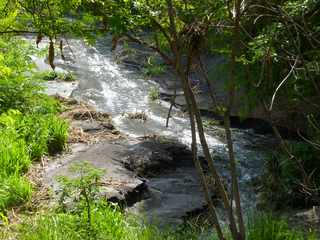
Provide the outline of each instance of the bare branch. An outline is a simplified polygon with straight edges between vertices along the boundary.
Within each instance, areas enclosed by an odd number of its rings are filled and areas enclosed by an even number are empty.
[[[280,83],[276,89],[272,97],[271,103],[270,104],[269,111],[273,111],[272,110],[276,96],[278,92],[280,89],[289,78],[293,72],[295,68],[298,61],[299,57],[297,57],[294,64],[291,69],[289,73],[287,75]]]

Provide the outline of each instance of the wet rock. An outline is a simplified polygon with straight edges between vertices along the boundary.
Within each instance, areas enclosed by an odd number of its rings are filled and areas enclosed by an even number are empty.
[[[141,214],[147,218],[151,222],[153,222],[162,226],[168,226],[168,224],[177,225],[183,223],[183,217],[187,217],[189,212],[204,208],[206,204],[204,198],[196,172],[194,168],[186,167],[182,167],[173,172],[166,173],[154,178],[150,178],[147,184],[150,191],[150,197],[142,200],[138,202],[128,209],[128,211],[137,214]]]
[[[98,132],[106,130],[113,130],[115,129],[113,125],[109,122],[103,123],[105,122],[91,121],[72,121],[71,126],[74,128],[80,128],[85,132],[92,132],[90,133]]]
[[[191,152],[186,145],[170,140],[145,140],[147,141],[140,142],[129,147],[129,151],[128,155],[123,162],[127,169],[133,171],[139,175],[144,176],[152,176],[170,169],[174,169],[179,166],[192,166],[192,156]]]

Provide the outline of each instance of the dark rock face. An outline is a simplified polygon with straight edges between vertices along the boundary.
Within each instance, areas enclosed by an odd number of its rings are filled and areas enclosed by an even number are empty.
[[[145,140],[147,141],[140,142],[129,147],[128,155],[124,160],[124,164],[126,168],[142,176],[149,176],[156,175],[162,172],[170,169],[174,169],[180,166],[188,166],[192,165],[192,155],[190,150],[184,145],[175,141],[167,140],[163,141],[157,140]]]

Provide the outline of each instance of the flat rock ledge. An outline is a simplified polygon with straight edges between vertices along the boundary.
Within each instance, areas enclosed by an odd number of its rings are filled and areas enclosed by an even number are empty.
[[[109,201],[121,203],[129,206],[141,200],[149,197],[148,180],[143,177],[151,176],[155,176],[159,174],[163,174],[179,166],[192,165],[190,152],[185,145],[177,143],[173,141],[168,141],[161,143],[157,140],[147,140],[143,141],[135,140],[119,140],[115,141],[107,140],[91,145],[81,143],[73,144],[69,153],[65,154],[48,164],[45,170],[44,179],[44,183],[52,188],[58,196],[61,189],[56,179],[59,176],[65,176],[72,177],[73,173],[68,169],[75,163],[84,162],[88,162],[94,166],[105,171],[103,179],[104,185],[102,193]]]

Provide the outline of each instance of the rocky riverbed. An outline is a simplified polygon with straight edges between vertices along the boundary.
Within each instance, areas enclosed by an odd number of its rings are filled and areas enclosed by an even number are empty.
[[[55,176],[63,174],[70,175],[68,168],[73,162],[88,161],[105,169],[106,173],[106,180],[111,184],[105,192],[108,199],[124,203],[130,203],[128,210],[165,223],[181,223],[183,216],[199,211],[205,205],[194,168],[191,163],[189,147],[191,140],[189,122],[185,113],[178,108],[173,108],[169,128],[164,127],[170,103],[160,100],[153,102],[148,99],[149,90],[154,86],[158,86],[156,82],[143,79],[137,74],[114,62],[110,49],[104,40],[98,41],[95,47],[88,47],[78,40],[70,41],[71,46],[76,54],[77,58],[73,60],[72,55],[65,51],[66,61],[56,59],[57,71],[72,71],[78,79],[77,83],[67,85],[53,82],[47,84],[47,93],[68,96],[69,92],[79,105],[84,104],[84,109],[79,106],[75,110],[80,110],[81,114],[70,114],[66,111],[67,118],[71,119],[72,130],[70,152],[57,158],[54,162],[49,162],[45,173],[46,183],[52,186],[55,190],[59,190],[55,181]],[[233,129],[234,144],[237,158],[240,183],[244,208],[248,211],[256,205],[255,183],[257,178],[261,173],[266,150],[272,141],[269,136],[257,135],[251,130]],[[206,137],[217,167],[228,185],[228,170],[227,153],[224,141],[224,132],[222,128],[214,125],[206,124]],[[98,120],[94,116],[105,116]],[[41,70],[46,70],[41,64]],[[210,122],[210,118],[203,120]],[[85,118],[78,117],[83,115]]]
[[[183,218],[190,212],[203,208],[205,204],[196,173],[192,165],[192,155],[187,146],[171,139],[157,136],[153,136],[142,138],[133,138],[122,135],[114,128],[107,114],[94,111],[89,105],[72,100],[59,97],[68,108],[61,115],[70,122],[69,151],[46,163],[42,179],[42,183],[53,190],[55,200],[59,196],[61,189],[56,179],[59,175],[71,177],[70,167],[75,163],[88,162],[94,166],[104,170],[102,195],[111,202],[115,202],[127,207],[128,211],[147,216],[149,220],[155,219],[160,223],[181,223]]]

